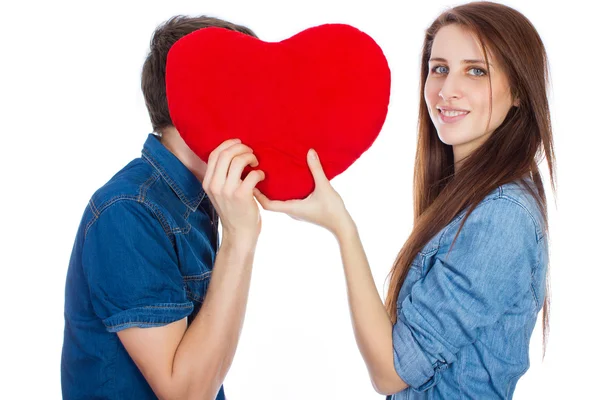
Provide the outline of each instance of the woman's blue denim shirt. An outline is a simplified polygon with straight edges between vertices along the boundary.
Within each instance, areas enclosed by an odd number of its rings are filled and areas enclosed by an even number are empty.
[[[218,243],[216,214],[197,179],[154,135],[149,135],[142,152],[142,157],[131,162],[93,195],[84,213],[76,238],[67,275],[65,305],[65,325],[61,369],[63,399],[156,399],[155,395],[115,333],[130,327],[152,327],[161,326],[188,317],[188,323],[197,314],[206,294]],[[225,400],[222,387],[216,399]]]
[[[468,217],[454,244],[452,244],[466,213],[461,213],[423,248],[413,262],[398,298],[397,322],[393,329],[394,364],[398,374],[410,387],[388,398],[393,400],[408,399],[511,399],[518,380],[529,368],[528,348],[534,326],[545,297],[545,279],[548,261],[547,240],[542,216],[534,199],[523,186],[513,183],[500,187],[484,199]]]

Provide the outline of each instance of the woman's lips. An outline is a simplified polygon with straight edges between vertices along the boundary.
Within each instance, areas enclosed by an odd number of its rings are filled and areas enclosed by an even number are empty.
[[[469,111],[460,110],[444,109],[437,109],[439,117],[442,122],[446,124],[453,123],[460,121],[466,117],[469,113]]]

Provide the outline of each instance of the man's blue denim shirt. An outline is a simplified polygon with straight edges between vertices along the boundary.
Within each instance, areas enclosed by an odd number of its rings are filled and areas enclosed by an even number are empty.
[[[186,317],[190,323],[198,312],[206,294],[218,244],[217,220],[215,212],[198,179],[151,133],[144,146],[141,157],[131,162],[93,195],[84,213],[75,241],[67,274],[65,305],[65,325],[61,367],[63,399],[148,399],[157,398],[121,343],[115,332],[132,327],[153,327],[165,325]],[[222,387],[216,399],[225,400]]]
[[[545,295],[545,280],[548,261],[547,239],[542,216],[534,199],[521,184],[512,183],[500,187],[485,198],[467,218],[461,231],[453,242],[465,215],[461,213],[429,242],[418,254],[412,264],[397,301],[397,322],[393,328],[394,365],[399,376],[408,384],[410,388],[387,398],[392,400],[409,399],[511,399],[518,380],[529,368],[529,344],[538,313],[543,306]]]

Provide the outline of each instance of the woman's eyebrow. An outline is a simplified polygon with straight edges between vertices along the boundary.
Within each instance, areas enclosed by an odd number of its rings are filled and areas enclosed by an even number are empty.
[[[484,64],[485,66],[486,62],[484,60],[476,59],[468,59],[461,62],[464,64]],[[494,65],[488,61],[487,65],[492,66]]]
[[[461,61],[462,64],[485,64],[487,63],[483,60],[477,59],[466,59]],[[437,57],[433,57],[429,59],[429,62],[442,62],[447,63],[447,60],[443,58]],[[493,64],[488,62],[488,66],[493,66]]]

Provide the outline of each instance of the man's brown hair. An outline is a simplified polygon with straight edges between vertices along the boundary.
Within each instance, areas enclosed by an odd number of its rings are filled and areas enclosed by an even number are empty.
[[[202,28],[213,27],[225,28],[252,36],[257,37],[255,33],[247,27],[235,24],[216,18],[204,16],[194,17],[178,15],[171,18],[157,27],[152,36],[149,53],[143,65],[141,79],[141,87],[154,131],[160,133],[163,128],[173,125],[170,115],[167,102],[165,77],[167,56],[170,49],[176,41],[188,34]]]

